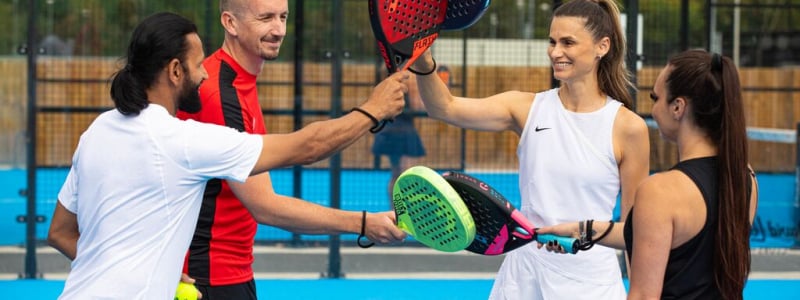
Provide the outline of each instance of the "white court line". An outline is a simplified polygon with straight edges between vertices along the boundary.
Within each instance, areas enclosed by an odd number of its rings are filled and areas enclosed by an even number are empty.
[[[785,279],[796,280],[800,279],[800,271],[790,272],[765,272],[762,271],[758,272],[750,272],[748,279]]]
[[[344,272],[344,279],[495,279],[496,272],[398,272],[394,273],[390,272],[382,273],[350,273]],[[253,276],[257,279],[321,279],[321,273],[307,272],[287,273],[279,272],[255,272]]]
[[[496,274],[493,272],[404,272],[392,273],[388,272],[384,273],[348,273],[344,272],[344,279],[449,279],[494,279]],[[254,276],[257,280],[280,279],[321,279],[321,273],[313,272],[255,272]],[[750,280],[800,280],[800,271],[795,271],[791,272],[751,272],[749,276]],[[52,280],[63,280],[67,278],[67,273],[45,273],[42,278]],[[19,279],[19,274],[9,273],[0,273],[0,280],[14,280]]]
[[[429,248],[414,246],[404,247],[400,246],[386,247],[376,247],[365,249],[349,246],[340,248],[340,252],[344,254],[374,255],[398,254],[437,255],[460,256],[468,256],[485,257],[483,256],[466,251],[454,252],[445,252],[434,250]],[[256,245],[253,250],[254,254],[328,254],[329,247],[299,247],[295,248],[287,246],[260,246]],[[753,248],[750,253],[754,255],[791,256],[800,256],[800,249],[784,248]],[[25,248],[17,246],[0,246],[0,254],[25,254]],[[36,252],[40,254],[45,254],[60,253],[52,247],[37,247]]]
[[[417,272],[375,273],[349,273],[345,272],[343,279],[494,279],[496,273],[492,272]],[[281,279],[321,279],[321,273],[317,272],[254,272],[254,278],[258,280]],[[54,280],[66,280],[68,273],[47,273],[43,274],[43,279]],[[19,275],[11,273],[0,273],[0,280],[6,280],[19,279]]]

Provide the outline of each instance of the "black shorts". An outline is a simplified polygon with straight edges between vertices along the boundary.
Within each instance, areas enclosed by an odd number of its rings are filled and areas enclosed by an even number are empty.
[[[244,283],[220,286],[211,286],[199,284],[195,285],[202,294],[203,300],[229,300],[233,299],[240,300],[257,300],[256,289],[254,280],[249,281]]]

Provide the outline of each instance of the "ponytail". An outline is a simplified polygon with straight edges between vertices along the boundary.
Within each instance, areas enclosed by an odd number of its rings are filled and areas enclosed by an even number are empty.
[[[748,156],[748,148],[741,87],[736,67],[729,58],[709,53],[704,50],[690,50],[681,53],[671,59],[668,64],[673,68],[667,79],[668,93],[672,99],[679,96],[687,97],[692,108],[692,117],[697,126],[703,129],[717,146],[719,164],[717,221],[715,225],[716,234],[713,259],[715,284],[721,293],[723,299],[742,299],[742,292],[750,270],[750,251],[749,238],[751,226],[749,217],[750,205],[750,174],[747,166]]]
[[[111,83],[110,94],[117,110],[122,114],[127,116],[132,115],[138,115],[140,111],[147,107],[149,103],[144,87],[139,84],[139,81],[132,72],[132,68],[130,65],[126,65],[126,67],[117,72],[114,76]]]
[[[719,201],[715,263],[715,279],[724,299],[741,299],[744,286],[750,270],[750,249],[749,238],[751,227],[749,219],[750,201],[750,174],[747,167],[748,155],[746,131],[740,85],[737,71],[732,61],[728,58],[722,58],[717,54],[713,54],[712,61],[712,72],[719,76],[722,100],[722,117],[721,132],[718,147],[720,164]],[[714,70],[715,60],[719,60],[719,70]]]

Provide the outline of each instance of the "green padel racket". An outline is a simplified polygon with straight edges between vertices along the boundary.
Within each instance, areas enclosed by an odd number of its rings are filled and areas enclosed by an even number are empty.
[[[393,204],[397,219],[397,226],[414,237],[419,242],[433,249],[446,252],[454,252],[463,250],[473,242],[476,230],[472,216],[460,196],[446,180],[432,169],[422,166],[415,166],[402,173],[397,179],[393,188]]]

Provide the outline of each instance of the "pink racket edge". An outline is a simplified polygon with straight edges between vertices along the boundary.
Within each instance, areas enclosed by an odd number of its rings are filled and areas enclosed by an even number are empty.
[[[466,249],[477,254],[492,256],[505,254],[533,241],[545,244],[551,244],[556,243],[564,248],[566,252],[574,254],[578,252],[580,244],[576,238],[547,234],[537,234],[535,225],[518,210],[500,193],[482,180],[463,173],[450,171],[442,175],[461,195],[465,202],[472,212],[475,220],[477,232],[475,241]],[[499,222],[502,227],[497,227]]]

